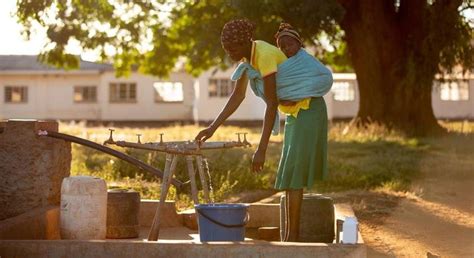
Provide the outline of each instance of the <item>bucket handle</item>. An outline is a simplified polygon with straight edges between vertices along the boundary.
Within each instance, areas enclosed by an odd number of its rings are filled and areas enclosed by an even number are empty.
[[[203,217],[216,224],[223,227],[230,228],[234,228],[243,227],[248,224],[249,218],[249,213],[250,212],[246,211],[246,216],[242,224],[237,224],[231,225],[225,224],[214,219],[206,215],[205,213],[198,209],[196,209],[199,214],[203,216]]]

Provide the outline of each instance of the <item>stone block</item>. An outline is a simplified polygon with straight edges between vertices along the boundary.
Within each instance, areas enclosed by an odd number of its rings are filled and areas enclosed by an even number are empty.
[[[56,122],[29,120],[8,120],[8,122],[2,122],[0,132],[0,208],[0,220],[13,217],[36,208],[43,207],[50,205],[58,205],[60,201],[60,192],[62,179],[70,175],[71,151],[71,144],[65,141],[36,135],[39,129],[43,130],[58,131],[58,123]]]
[[[161,218],[160,227],[178,227],[182,226],[182,217],[176,212],[175,203],[174,201],[166,201],[163,207]],[[139,220],[140,226],[151,227],[159,201],[157,200],[142,200],[140,206],[139,216]]]
[[[134,191],[120,190],[108,190],[107,207],[107,230],[106,237],[119,239],[124,238],[135,238],[139,236],[140,229],[138,216],[140,207],[140,194]]]
[[[181,217],[182,215],[183,225],[186,227],[192,230],[198,230],[197,215],[196,217],[195,209],[190,209],[180,212]]]
[[[304,194],[301,205],[300,220],[299,226],[300,228],[298,240],[300,242],[312,242],[333,243],[335,234],[334,227],[335,223],[334,206],[333,200],[329,197],[318,194]],[[285,205],[284,205],[286,196],[282,194],[280,201],[281,210],[280,213],[280,219],[281,237],[285,236]]]
[[[279,227],[280,221],[279,222],[280,212],[280,206],[281,205],[277,204],[251,203],[248,210],[249,214],[249,221],[246,227],[250,228],[269,227]]]
[[[277,227],[262,227],[258,228],[258,238],[259,240],[274,241],[280,241],[280,229]]]
[[[36,239],[41,240],[46,239],[51,240],[60,239],[59,220],[59,206],[46,206],[48,207],[37,208],[17,216],[0,221],[0,239]]]
[[[71,257],[80,258],[84,257],[105,258],[112,257],[116,258],[143,257],[190,257],[197,258],[220,257],[272,258],[281,258],[296,257],[300,258],[329,257],[362,258],[367,257],[366,245],[321,244],[317,243],[300,243],[278,242],[256,241],[234,242],[209,242],[203,243],[191,241],[175,240],[160,241],[156,242],[113,240],[97,241],[73,240],[55,240],[45,241],[23,240],[19,241],[11,240],[0,240],[0,254],[3,257]]]

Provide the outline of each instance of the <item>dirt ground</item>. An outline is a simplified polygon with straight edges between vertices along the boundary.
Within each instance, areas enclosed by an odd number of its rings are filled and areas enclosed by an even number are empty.
[[[446,257],[474,257],[474,170],[470,170],[471,174],[457,175],[452,171],[426,173],[419,179],[415,181],[409,194],[388,193],[380,192],[358,193],[348,194],[345,198],[350,198],[357,215],[360,219],[361,225],[361,231],[368,248],[368,257],[432,257],[431,255]]]
[[[338,193],[332,195],[336,202],[350,202],[359,220],[361,233],[368,247],[368,257],[474,257],[474,167],[459,169],[452,168],[448,165],[438,167],[428,167],[422,170],[422,174],[413,182],[410,190],[406,193],[387,191],[359,191]],[[425,160],[426,164],[437,164],[432,161]]]
[[[441,171],[434,169],[429,173],[425,172],[412,184],[411,191],[404,193],[388,191],[352,191],[329,194],[337,203],[350,203],[359,219],[361,233],[368,248],[368,257],[474,257],[474,170],[461,174],[451,171]],[[280,194],[270,191],[258,191],[233,197],[230,201],[237,202],[249,202],[262,199],[273,194],[273,197],[265,198],[266,202],[278,202]]]

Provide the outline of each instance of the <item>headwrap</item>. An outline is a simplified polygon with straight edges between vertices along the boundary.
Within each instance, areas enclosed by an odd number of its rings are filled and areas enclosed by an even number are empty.
[[[227,22],[224,26],[221,33],[221,41],[223,44],[238,43],[242,43],[251,41],[253,37],[253,33],[255,29],[255,25],[246,19],[238,19]]]
[[[280,25],[278,30],[276,34],[275,33],[275,37],[277,44],[278,45],[279,45],[278,40],[279,42],[280,37],[285,36],[289,36],[297,40],[303,47],[303,44],[299,34],[298,33],[290,24],[282,22]]]

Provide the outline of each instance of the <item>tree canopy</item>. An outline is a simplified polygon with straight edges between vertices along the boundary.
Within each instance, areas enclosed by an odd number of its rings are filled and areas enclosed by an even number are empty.
[[[409,128],[417,134],[423,134],[433,128],[439,127],[434,119],[430,95],[436,73],[450,73],[454,67],[461,67],[467,70],[474,68],[473,23],[460,13],[464,10],[473,7],[471,0],[265,0],[256,1],[238,0],[199,0],[177,1],[157,0],[153,1],[135,0],[18,0],[17,18],[25,27],[25,34],[29,35],[32,24],[38,23],[47,28],[47,34],[50,41],[40,56],[42,61],[66,68],[75,68],[78,64],[77,57],[66,52],[66,45],[76,40],[84,50],[96,50],[104,62],[112,61],[120,73],[126,73],[132,67],[138,67],[141,72],[159,76],[167,75],[175,66],[177,62],[183,62],[187,71],[194,75],[215,66],[227,67],[230,63],[220,45],[220,30],[226,22],[235,18],[247,18],[257,25],[256,38],[274,43],[273,36],[281,21],[289,22],[301,33],[306,45],[321,50],[321,39],[325,39],[336,48],[333,52],[319,52],[322,60],[332,63],[335,68],[345,70],[353,68],[357,75],[360,93],[360,109],[358,115],[363,121],[371,120],[403,129]],[[423,100],[419,107],[404,108],[416,95]],[[416,109],[421,110],[426,119],[416,114]]]
[[[79,63],[77,56],[67,52],[67,45],[74,41],[78,42],[84,51],[98,51],[101,61],[113,62],[120,72],[127,71],[133,66],[137,66],[145,73],[162,76],[168,74],[179,60],[184,59],[187,71],[195,75],[216,65],[224,67],[230,63],[220,45],[220,30],[226,22],[235,18],[248,18],[257,25],[256,38],[274,43],[273,37],[281,21],[291,21],[293,26],[300,30],[308,45],[318,46],[317,38],[323,30],[333,42],[342,36],[334,19],[340,19],[344,10],[337,2],[321,0],[291,1],[220,1],[216,0],[198,1],[159,1],[127,0],[112,1],[104,0],[82,1],[76,0],[45,0],[39,1],[17,0],[17,16],[20,23],[24,25],[25,35],[31,36],[31,24],[37,23],[47,28],[48,43],[40,55],[42,61],[59,67],[76,68]]]

